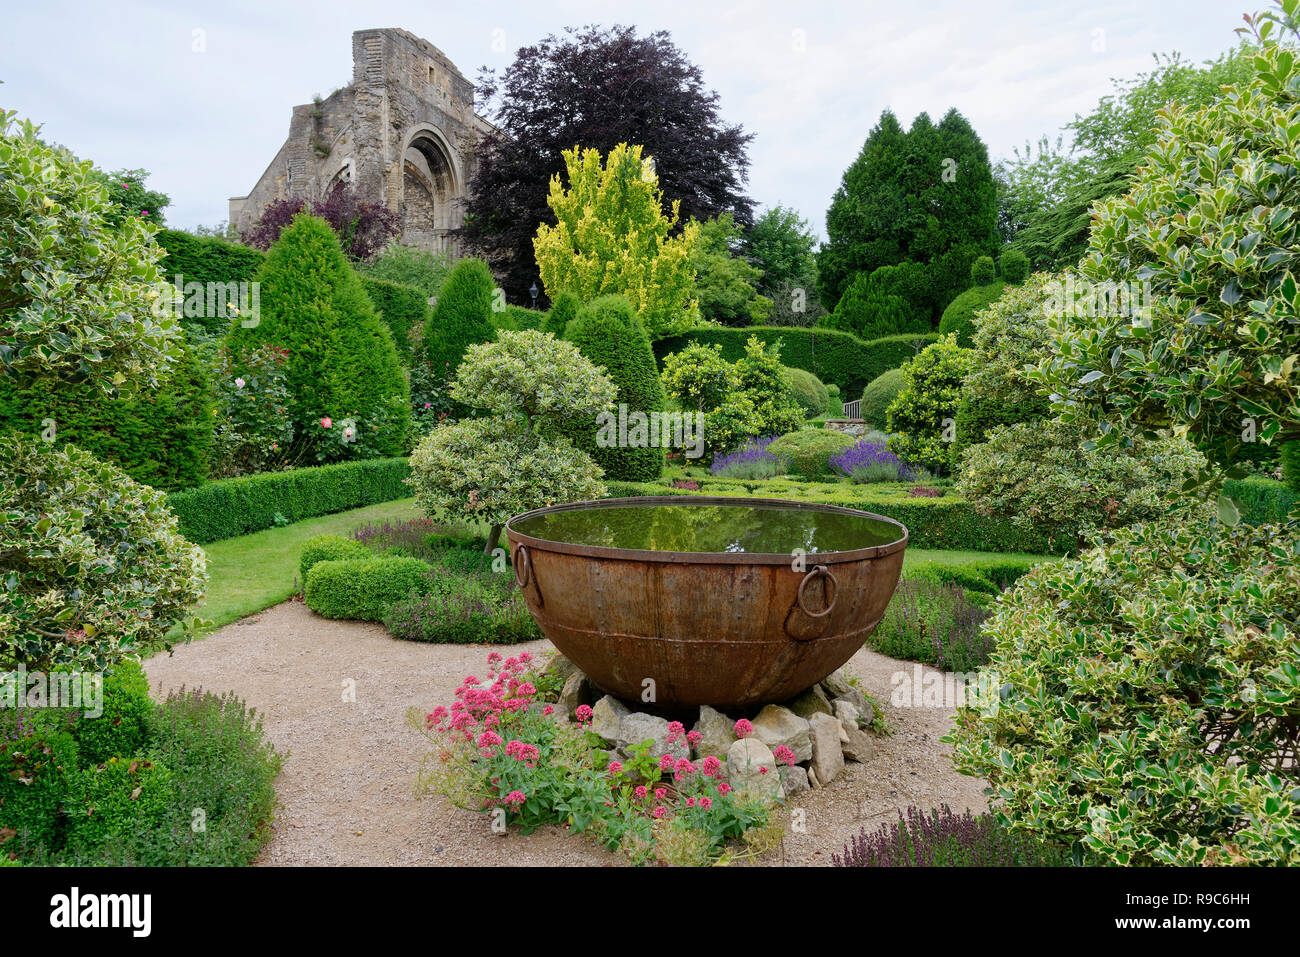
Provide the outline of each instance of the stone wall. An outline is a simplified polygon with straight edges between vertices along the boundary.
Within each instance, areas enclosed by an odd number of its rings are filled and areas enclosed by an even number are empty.
[[[477,137],[491,130],[490,124],[474,112],[474,86],[443,53],[427,41],[400,29],[371,29],[353,33],[353,82],[320,101],[293,107],[287,139],[248,195],[230,198],[230,220],[238,229],[248,228],[271,201],[288,198],[322,199],[337,181],[349,183],[363,200],[385,203],[403,218],[403,241],[424,248],[457,253],[451,232],[463,222],[463,200],[473,169],[473,146]]]

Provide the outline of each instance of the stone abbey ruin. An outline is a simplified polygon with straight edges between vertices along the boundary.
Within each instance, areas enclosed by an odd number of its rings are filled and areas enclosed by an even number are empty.
[[[402,242],[422,248],[457,253],[453,231],[462,224],[462,201],[473,166],[473,142],[493,127],[474,111],[474,85],[432,44],[403,30],[390,28],[356,31],[353,35],[353,82],[322,99],[293,108],[288,137],[248,195],[229,199],[229,221],[241,230],[251,225],[270,202],[285,198],[322,199],[339,181],[350,185],[364,201],[385,203],[402,217]]]

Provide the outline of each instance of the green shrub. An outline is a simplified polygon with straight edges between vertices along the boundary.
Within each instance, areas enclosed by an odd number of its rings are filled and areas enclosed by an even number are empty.
[[[316,564],[323,561],[332,561],[368,558],[372,551],[355,539],[333,534],[323,534],[312,537],[304,543],[300,556],[299,573],[300,579],[305,585],[310,569]]]
[[[399,243],[393,243],[369,261],[357,267],[365,277],[383,280],[418,290],[426,303],[431,298],[438,296],[452,265],[450,257],[445,253],[421,249]]]
[[[1079,558],[1036,568],[999,602],[984,632],[997,643],[989,666],[999,682],[959,711],[952,739],[957,770],[984,778],[999,796],[998,817],[1012,829],[1090,852],[1119,865],[1300,864],[1300,795],[1285,762],[1294,745],[1300,695],[1294,662],[1300,638],[1300,540],[1293,529],[1163,521],[1130,527]]]
[[[277,513],[292,522],[407,497],[411,493],[404,483],[410,469],[404,457],[358,461],[247,476],[211,482],[197,488],[171,494],[165,501],[178,520],[180,533],[196,544],[205,544],[276,526]]]
[[[1008,247],[1001,254],[999,260],[1002,278],[1007,284],[1017,284],[1023,281],[1029,274],[1029,260],[1026,254],[1019,249]]]
[[[830,404],[830,395],[827,387],[813,374],[804,370],[786,366],[784,370],[791,383],[796,400],[803,409],[807,418],[816,418],[826,413]]]
[[[862,419],[873,426],[879,427],[885,424],[887,410],[904,386],[904,376],[902,368],[888,370],[873,380],[864,388],[859,408]]]
[[[206,285],[210,283],[235,284],[253,281],[265,258],[265,254],[259,250],[212,237],[199,237],[177,230],[163,229],[153,237],[167,254],[160,265],[166,279],[180,285],[195,282]],[[221,314],[208,314],[205,309],[204,315],[191,318],[211,335],[223,335],[229,323],[229,317]]]
[[[321,219],[300,213],[272,246],[256,278],[261,283],[261,317],[254,327],[245,327],[240,320],[232,323],[225,342],[232,357],[265,344],[288,350],[285,369],[290,395],[289,411],[295,427],[294,448],[319,462],[402,454],[410,418],[409,391],[391,334],[376,315],[332,228]]]
[[[851,333],[865,340],[907,333],[930,333],[929,309],[917,300],[889,291],[886,285],[877,280],[877,276],[895,268],[886,266],[870,274],[858,273],[831,313],[821,319],[819,324],[824,327]]]
[[[564,338],[574,344],[582,355],[602,369],[617,388],[616,403],[626,405],[629,413],[642,411],[646,416],[664,409],[665,397],[649,338],[628,301],[620,296],[605,296],[583,306],[565,330]],[[597,439],[605,432],[597,418],[571,420],[567,431],[577,447],[590,455],[611,480],[644,481],[656,478],[664,466],[665,449],[657,446],[619,448],[617,444],[602,446]],[[617,433],[603,437],[618,439]]]
[[[1036,561],[1006,557],[998,557],[955,565],[931,561],[917,563],[904,570],[903,578],[909,580],[925,580],[938,584],[957,585],[966,591],[997,596],[1038,565]]]
[[[994,427],[1044,419],[1049,416],[1048,400],[1038,394],[1038,386],[1027,377],[1026,367],[1036,365],[1051,349],[1051,340],[1044,311],[1054,288],[1055,276],[1039,272],[1022,285],[1005,288],[995,301],[973,313],[973,361],[964,381],[961,397],[955,417],[955,439],[950,450],[952,467],[956,467],[965,448],[982,441]]]
[[[835,383],[848,394],[856,394],[868,383],[887,370],[900,366],[939,337],[934,333],[912,333],[865,341],[849,333],[831,329],[755,326],[736,329],[707,327],[694,329],[683,335],[666,338],[655,342],[656,354],[662,364],[665,356],[680,351],[690,342],[720,345],[724,359],[734,361],[743,357],[749,337],[755,336],[768,345],[780,342],[782,362],[788,366],[807,370],[826,383]]]
[[[387,608],[416,590],[430,569],[429,564],[414,558],[398,557],[368,557],[356,559],[323,561],[313,565],[305,580],[304,601],[309,608],[326,618],[374,621],[381,621]]]
[[[888,443],[891,450],[910,465],[919,465],[934,471],[945,471],[948,466],[954,418],[960,400],[963,380],[971,366],[972,352],[958,345],[954,336],[949,335],[928,347],[903,367],[903,386],[886,411],[886,430],[892,434]]]
[[[975,330],[974,315],[999,299],[1005,290],[1006,284],[1000,279],[984,285],[975,286],[959,294],[945,309],[940,320],[938,330],[941,335],[956,334],[958,343],[965,346],[971,345]]]
[[[1289,512],[1300,502],[1300,495],[1281,482],[1269,479],[1248,478],[1241,480],[1229,480],[1225,482],[1223,492],[1237,502],[1243,521],[1253,525],[1268,524],[1284,524],[1288,519]]]
[[[1280,459],[1282,470],[1283,481],[1292,492],[1300,493],[1300,440],[1284,443],[1281,447]]]
[[[1049,420],[996,428],[984,442],[967,448],[960,461],[956,490],[983,512],[1017,525],[1041,529],[1062,538],[1075,531],[1081,546],[1098,531],[1158,518],[1176,504],[1183,508],[1195,502],[1170,497],[1205,464],[1205,458],[1183,439],[1137,440],[1131,449],[1086,449],[1078,427]]]
[[[496,331],[492,323],[492,306],[496,284],[487,265],[476,258],[465,258],[457,262],[444,283],[436,305],[426,320],[420,358],[442,382],[448,382],[453,378],[469,345],[493,341]]]
[[[0,608],[0,663],[21,662],[34,670],[65,663],[91,671],[108,669],[143,644],[162,639],[173,625],[184,618],[202,595],[206,574],[203,551],[183,539],[163,494],[134,482],[118,468],[72,446],[57,448],[13,434],[0,435],[0,489],[4,489],[4,509],[0,516],[0,555],[4,555]]]
[[[523,511],[563,501],[578,501],[602,495],[601,468],[562,434],[566,422],[591,420],[614,401],[616,386],[572,344],[537,331],[501,331],[494,342],[470,346],[453,382],[450,396],[461,403],[472,403],[487,415],[437,427],[422,439],[411,454],[409,483],[421,508],[429,515],[449,515],[455,520],[490,524],[485,551],[494,549],[505,521]]]
[[[854,438],[838,431],[811,427],[780,436],[768,445],[768,452],[786,460],[792,473],[811,479],[829,476],[834,473],[829,460],[854,444]]]
[[[546,313],[541,311],[518,305],[506,304],[502,310],[492,312],[492,322],[495,328],[514,331],[531,330],[541,330],[546,318]]]
[[[581,304],[575,295],[569,292],[560,292],[555,297],[550,308],[547,312],[540,331],[548,332],[558,338],[562,338],[569,322],[576,317]]]
[[[76,788],[78,803],[68,808],[69,821],[68,850],[75,855],[91,853],[103,845],[122,841],[153,831],[165,815],[174,797],[172,772],[161,763],[142,757],[121,757],[113,756],[98,764],[90,764],[80,771]]]
[[[39,437],[50,426],[58,443],[67,442],[119,467],[137,482],[167,491],[197,486],[207,479],[213,445],[213,418],[208,373],[203,361],[181,342],[179,360],[166,383],[159,388],[114,399],[92,384],[66,383],[52,390],[46,382],[23,386],[0,374],[0,428]]]
[[[509,574],[504,575],[485,570],[454,569],[444,563],[434,567],[417,591],[389,606],[383,617],[384,624],[395,637],[405,640],[460,644],[514,644],[543,637],[522,596]],[[459,551],[453,553],[469,560],[491,558],[478,553]]]
[[[413,338],[421,333],[430,311],[427,296],[420,289],[368,275],[361,275],[361,285],[379,317],[388,328],[398,355],[403,364],[409,367],[413,360]]]
[[[103,681],[103,713],[97,718],[83,717],[75,726],[80,761],[84,764],[99,764],[113,757],[130,757],[143,749],[147,738],[147,723],[154,707],[150,697],[147,677],[137,661],[127,660],[118,665]]]
[[[290,391],[286,373],[287,351],[266,344],[234,357],[222,348],[214,361],[213,374],[216,402],[212,417],[214,440],[213,462],[210,472],[211,478],[225,478],[278,470],[283,467],[294,435],[294,425],[289,411]]]
[[[984,286],[993,282],[996,277],[996,271],[994,262],[991,256],[978,256],[972,264],[970,274],[971,280],[975,286]]]
[[[49,713],[0,712],[0,830],[11,829],[16,832],[13,845],[6,843],[0,851],[1,858],[14,851],[22,857],[32,847],[55,844],[59,837],[62,809],[74,810],[69,799],[75,794],[72,783],[77,778],[77,745],[65,722],[54,721]],[[20,728],[20,720],[28,726]]]

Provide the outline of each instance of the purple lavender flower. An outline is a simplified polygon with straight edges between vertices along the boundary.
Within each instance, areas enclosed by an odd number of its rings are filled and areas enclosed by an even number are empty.
[[[856,484],[885,481],[911,480],[914,475],[901,460],[883,445],[863,439],[828,460],[833,469],[848,477]]]
[[[788,467],[785,459],[770,452],[767,448],[778,436],[749,439],[734,451],[714,459],[711,468],[711,474],[718,478],[747,479],[753,480],[771,478],[784,472]]]

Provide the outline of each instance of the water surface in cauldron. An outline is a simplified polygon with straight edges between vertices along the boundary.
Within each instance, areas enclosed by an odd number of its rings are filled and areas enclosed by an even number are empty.
[[[534,538],[577,545],[676,552],[724,552],[766,554],[788,554],[799,548],[810,554],[849,551],[888,544],[901,538],[899,525],[861,515],[751,503],[740,500],[736,504],[682,505],[649,504],[577,508],[544,513],[513,524],[517,532]]]

